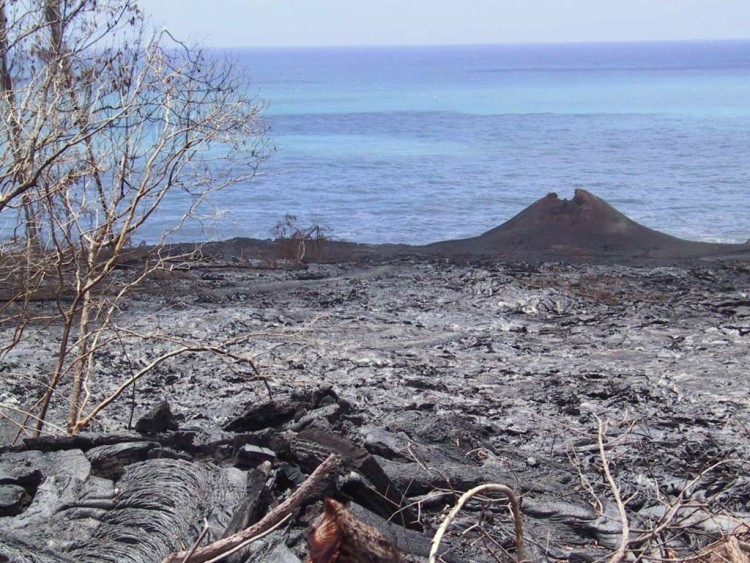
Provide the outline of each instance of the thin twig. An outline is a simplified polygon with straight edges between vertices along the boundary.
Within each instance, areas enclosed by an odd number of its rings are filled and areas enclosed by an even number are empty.
[[[243,549],[252,543],[270,534],[285,523],[291,518],[291,514],[287,514],[283,519],[265,531],[253,537],[249,538],[234,548],[207,561],[206,563],[215,563]]]
[[[26,417],[23,423],[19,422],[8,416],[3,414],[0,414],[10,422],[19,427],[19,432],[16,437],[16,441],[24,431],[29,430],[29,427],[25,425],[28,420],[34,420],[39,421],[40,419],[32,413],[26,410],[15,407],[6,403],[0,403],[0,409],[6,409],[25,416]],[[47,426],[49,426],[61,434],[66,434],[65,429],[52,423],[47,423]],[[42,431],[46,434],[53,435],[53,433],[48,431]]]
[[[206,535],[209,529],[208,520],[204,517],[204,525],[199,535],[193,544],[191,548],[185,556],[181,563],[187,563],[198,547]]]
[[[625,559],[629,543],[629,538],[630,532],[628,519],[625,507],[618,487],[614,480],[610,471],[604,443],[605,426],[601,419],[595,414],[594,414],[598,427],[598,439],[599,453],[602,463],[604,473],[616,503],[622,527],[620,546],[610,560],[610,563],[619,563]]]
[[[654,538],[659,536],[665,530],[670,528],[680,509],[685,508],[684,499],[690,489],[703,477],[718,467],[732,461],[731,459],[723,459],[713,464],[704,470],[696,477],[685,485],[667,512],[662,518],[660,524],[651,530],[645,532],[630,542],[633,545],[642,545],[649,542]]]

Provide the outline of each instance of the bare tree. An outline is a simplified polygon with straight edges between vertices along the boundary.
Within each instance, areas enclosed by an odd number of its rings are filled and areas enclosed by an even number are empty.
[[[299,226],[295,214],[286,213],[270,231],[273,240],[281,244],[281,254],[283,258],[294,260],[298,263],[303,263],[308,251],[311,250],[314,257],[319,259],[325,243],[330,242],[330,228],[314,224],[304,227]]]
[[[134,0],[0,0],[0,80],[2,115],[0,126],[0,235],[0,279],[6,289],[0,293],[0,322],[15,323],[15,337],[0,350],[0,358],[23,338],[30,321],[35,320],[28,305],[36,299],[52,299],[56,308],[42,320],[60,322],[61,330],[56,363],[34,414],[37,432],[42,431],[51,401],[62,382],[69,380],[67,430],[79,431],[97,353],[117,338],[116,316],[122,299],[157,269],[168,267],[164,246],[169,234],[180,227],[210,193],[251,179],[265,153],[262,105],[246,97],[247,88],[235,64],[174,40],[166,31],[154,33]],[[139,253],[138,265],[128,276],[114,275],[128,254],[134,235],[166,200],[172,208],[181,208],[178,219],[165,227],[160,241]]]

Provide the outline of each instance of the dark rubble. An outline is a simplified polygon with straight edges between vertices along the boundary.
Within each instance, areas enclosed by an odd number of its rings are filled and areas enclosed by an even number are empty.
[[[176,337],[208,342],[245,335],[232,351],[253,357],[265,382],[251,372],[232,370],[209,356],[185,355],[165,364],[109,409],[83,437],[26,441],[0,455],[0,554],[17,561],[155,561],[192,543],[208,517],[208,541],[257,518],[291,491],[331,451],[344,452],[351,470],[327,492],[382,529],[414,560],[426,560],[430,538],[457,494],[481,483],[506,483],[520,495],[529,561],[596,561],[619,546],[621,529],[612,492],[602,475],[597,418],[606,426],[605,456],[627,507],[632,539],[669,521],[660,534],[643,540],[643,548],[663,543],[683,557],[750,517],[750,423],[747,367],[750,363],[750,266],[741,262],[704,262],[691,265],[649,267],[511,263],[404,258],[282,269],[255,268],[250,262],[207,265],[154,284],[129,302],[122,321]],[[494,561],[490,550],[513,552],[514,538],[507,503],[471,502],[442,544],[445,561]],[[299,561],[307,557],[306,533],[320,504],[312,504],[286,527],[261,541],[242,561]],[[11,354],[3,370],[41,375],[54,352],[54,340],[41,328],[36,339]],[[101,362],[96,395],[115,385],[130,366],[140,365],[169,348],[163,340],[124,359],[114,354]],[[3,401],[27,406],[34,388],[2,380]],[[134,423],[166,399],[173,415],[165,418]],[[64,417],[64,404],[55,404],[52,417]],[[496,544],[483,541],[478,522]],[[14,430],[4,421],[5,436]]]

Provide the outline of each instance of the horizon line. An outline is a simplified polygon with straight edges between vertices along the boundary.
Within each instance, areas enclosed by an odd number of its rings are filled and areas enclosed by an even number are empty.
[[[472,47],[487,47],[498,46],[509,47],[516,46],[520,47],[535,46],[598,45],[623,45],[656,44],[719,43],[733,43],[750,42],[750,38],[719,38],[653,39],[619,40],[574,40],[517,42],[435,43],[393,43],[371,44],[303,44],[277,45],[204,45],[212,49],[349,49],[406,48]]]

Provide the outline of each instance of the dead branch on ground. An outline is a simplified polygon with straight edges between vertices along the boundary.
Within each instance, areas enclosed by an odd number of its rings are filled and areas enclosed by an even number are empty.
[[[611,473],[604,444],[604,436],[606,435],[608,423],[602,422],[601,418],[595,414],[594,416],[597,422],[598,428],[598,433],[597,435],[600,459],[604,473],[617,507],[622,528],[620,545],[615,553],[610,559],[610,563],[619,563],[625,559],[627,553],[630,532],[628,518],[624,504],[618,487]]]
[[[466,492],[459,498],[457,503],[439,527],[433,539],[429,556],[429,563],[437,563],[438,552],[442,538],[450,525],[466,503],[472,498],[477,495],[486,492],[498,492],[506,495],[510,502],[514,522],[516,537],[516,556],[519,563],[523,561],[523,528],[520,505],[512,489],[502,484],[485,484],[476,487]]]

